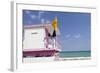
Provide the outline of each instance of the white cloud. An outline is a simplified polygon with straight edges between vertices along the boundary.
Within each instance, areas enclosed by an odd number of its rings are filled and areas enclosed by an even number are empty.
[[[37,18],[37,16],[33,14],[31,16],[32,20],[33,19]]]
[[[68,34],[67,33],[65,37],[69,39],[77,39],[81,38],[81,34],[76,34],[74,35]]]
[[[24,11],[28,14],[30,14],[30,11],[28,10]]]
[[[50,22],[50,20],[46,20],[46,24],[49,24]]]
[[[69,38],[72,36],[69,34],[68,34],[64,37]]]
[[[33,19],[37,18],[41,20],[41,16],[46,12],[42,11],[39,11],[38,15],[32,14],[31,13],[29,10],[26,10],[25,13],[30,14],[31,18]]]
[[[42,24],[46,23],[44,24],[50,24],[50,20],[49,20],[42,18],[40,20]]]
[[[76,34],[75,36],[74,34],[74,38],[78,39],[79,38],[82,36],[80,34]]]
[[[46,13],[44,11],[40,11],[38,14],[38,18],[40,19],[42,15],[42,14]]]
[[[41,21],[42,25],[43,24],[45,23],[45,19],[42,18]]]

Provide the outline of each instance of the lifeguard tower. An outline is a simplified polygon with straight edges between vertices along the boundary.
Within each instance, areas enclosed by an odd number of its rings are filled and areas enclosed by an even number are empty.
[[[49,34],[51,25],[49,24],[44,24],[46,25],[40,24],[41,25],[37,24],[39,25],[26,25],[22,28],[24,28],[23,33],[24,34],[23,37],[23,58],[31,57],[31,58],[46,57],[55,57],[60,50],[61,52],[60,45],[58,44],[57,37],[55,41],[54,41],[47,35]]]

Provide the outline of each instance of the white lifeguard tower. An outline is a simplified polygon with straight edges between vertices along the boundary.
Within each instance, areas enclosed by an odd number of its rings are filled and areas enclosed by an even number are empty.
[[[52,41],[52,40],[48,35],[48,33],[51,31],[49,30],[51,26],[49,25],[51,24],[44,24],[46,25],[42,24],[38,25],[40,24],[37,25],[26,25],[24,26],[23,35],[24,33],[23,38],[23,58],[32,57],[30,58],[34,58],[38,57],[36,58],[41,57],[55,57],[55,54],[56,56],[58,52],[61,51],[60,46],[57,41],[57,38],[56,41]]]

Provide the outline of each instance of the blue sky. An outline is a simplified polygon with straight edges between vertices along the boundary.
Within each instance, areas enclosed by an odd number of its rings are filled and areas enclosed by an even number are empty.
[[[86,13],[72,12],[60,12],[56,11],[58,12],[54,11],[44,11],[28,10],[23,10],[23,25],[35,25],[33,24],[37,25],[43,23],[41,24],[46,23],[51,23],[54,18],[57,17],[58,21],[58,27],[60,31],[59,41],[62,47],[62,50],[65,51],[86,51],[91,49],[91,43],[90,45],[91,41],[91,15],[90,13]]]

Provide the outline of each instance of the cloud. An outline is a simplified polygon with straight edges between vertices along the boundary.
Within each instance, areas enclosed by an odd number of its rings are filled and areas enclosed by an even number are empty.
[[[69,38],[72,36],[69,34],[68,34],[64,37]]]
[[[28,10],[26,10],[25,13],[29,15],[31,19],[36,19],[40,21],[40,23],[45,24],[43,23],[48,24],[50,23],[50,20],[43,18],[41,17],[43,16],[45,12],[43,11],[39,11],[37,15],[32,12]],[[33,23],[31,22],[33,21],[28,21],[29,24]]]
[[[26,10],[25,13],[30,14],[30,11],[28,10]]]
[[[37,18],[37,16],[33,14],[31,16],[32,20],[33,19]]]
[[[45,19],[42,18],[41,21],[42,25],[43,24],[45,23]]]
[[[50,20],[46,20],[46,24],[49,24],[50,22]]]
[[[73,34],[75,35],[71,34],[67,34],[66,33],[65,38],[72,39],[77,39],[81,38],[81,35],[79,34]]]
[[[45,12],[44,11],[40,11],[38,14],[38,18],[40,19],[41,17]]]
[[[42,24],[46,23],[44,24],[50,24],[51,23],[50,20],[49,20],[42,18],[40,20]]]
[[[78,39],[79,38],[82,36],[80,34],[76,34],[75,36],[74,34],[74,38]]]
[[[33,19],[37,18],[41,20],[41,16],[46,12],[42,11],[39,11],[38,14],[39,15],[31,14],[32,13],[28,10],[26,10],[25,13],[28,14],[29,14],[29,16]]]

